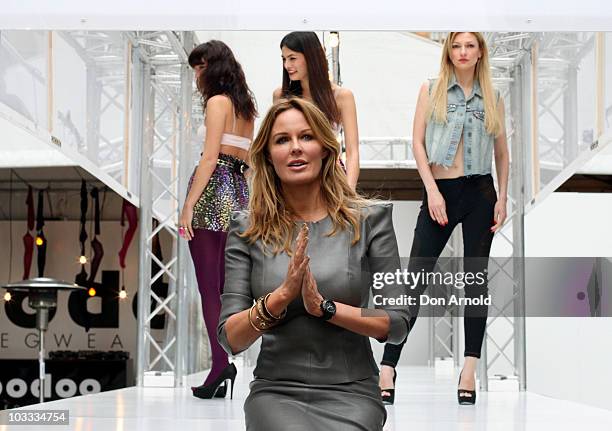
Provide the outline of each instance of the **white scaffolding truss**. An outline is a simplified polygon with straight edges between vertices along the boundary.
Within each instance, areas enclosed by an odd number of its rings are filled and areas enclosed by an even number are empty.
[[[490,283],[495,286],[495,279],[511,280],[512,297],[500,307],[492,309],[487,325],[488,331],[479,373],[482,390],[487,390],[490,375],[517,378],[520,390],[526,389],[524,294],[525,285],[524,264],[524,216],[537,200],[559,181],[555,176],[543,184],[541,170],[554,168],[565,180],[580,163],[591,155],[593,147],[581,147],[577,141],[568,137],[573,131],[568,114],[564,119],[563,138],[554,140],[542,133],[537,134],[538,117],[527,114],[535,102],[541,116],[548,114],[562,91],[566,105],[575,100],[575,82],[569,72],[580,62],[580,56],[593,48],[594,34],[558,34],[545,36],[537,33],[489,33],[487,37],[490,47],[494,81],[506,101],[508,118],[507,131],[511,154],[508,221],[498,236],[508,243],[513,250],[511,255],[491,260]],[[171,134],[160,133],[160,123],[172,130],[179,130],[158,117],[173,105],[173,113],[184,112],[179,109],[180,100],[192,102],[192,93],[184,85],[180,91],[179,71],[171,68],[185,59],[169,52],[183,42],[178,38],[159,41],[168,37],[168,32],[157,32],[131,42],[136,46],[168,50],[149,54],[149,63],[156,66],[154,76],[150,77],[152,92],[145,100],[154,100],[156,92],[163,94],[164,108],[156,112],[155,131],[151,139],[160,141],[158,150],[166,149],[171,154],[168,144]],[[176,336],[171,336],[172,324],[168,325],[165,348],[146,333],[146,319],[142,322],[139,352],[139,374],[151,371],[162,361],[167,369],[172,370],[177,386],[183,376],[185,354],[172,349],[182,333],[181,313],[173,313],[170,304],[179,296],[181,280],[176,275],[179,268],[184,268],[185,252],[178,242],[176,255],[162,269],[177,285],[155,311],[165,310],[176,326]],[[430,319],[430,357],[432,365],[436,356],[452,356],[457,366],[459,362],[459,321],[455,312],[449,309],[449,315]],[[374,156],[364,166],[381,164],[400,167],[413,167],[409,149],[410,138],[366,138],[360,144],[372,148]],[[150,234],[141,236],[142,246],[149,244],[151,236],[162,228],[170,229],[176,242],[176,236],[172,222],[178,211],[177,177],[173,174],[163,192],[172,196],[172,203],[162,213],[166,214],[157,230],[147,229]],[[152,172],[150,177],[145,174],[145,160],[157,161],[151,154],[144,153],[141,197],[146,201],[144,183],[148,177],[161,184],[161,178]],[[456,231],[447,247],[450,256],[460,256],[461,241]],[[332,49],[330,57],[335,80],[340,79],[337,49]],[[140,286],[141,292],[146,291],[146,280],[155,280],[146,271],[148,262],[141,260],[143,280]],[[559,69],[560,61],[556,61],[553,53],[559,58],[573,58],[573,65]],[[154,347],[156,355],[147,368],[146,361],[150,347]],[[549,55],[543,60],[537,56],[543,42]],[[498,373],[497,368],[501,360],[506,368],[510,367],[512,373]],[[506,325],[503,337],[498,335],[495,326]],[[178,172],[175,152],[171,172]],[[142,303],[140,310],[149,310],[149,305]],[[187,178],[189,171],[183,171],[180,178]],[[152,195],[153,207],[159,201]],[[168,352],[174,352],[174,362]],[[556,85],[549,89],[545,84]],[[162,67],[169,69],[160,73]]]
[[[134,88],[141,92],[142,106],[135,108],[142,113],[135,115],[138,119],[137,129],[142,130],[142,147],[140,175],[141,183],[140,272],[138,307],[139,324],[137,374],[138,385],[153,384],[182,385],[188,366],[187,358],[189,344],[187,338],[189,317],[187,299],[187,247],[184,241],[179,241],[176,228],[180,204],[184,199],[189,171],[193,74],[187,63],[187,54],[193,47],[195,35],[191,32],[139,32],[128,35],[134,50]],[[163,229],[172,237],[172,253],[165,262],[160,261],[153,252],[153,240]],[[150,325],[152,318],[161,313],[165,314],[166,322],[162,341],[156,339]],[[169,289],[166,298],[161,298],[151,289],[156,280],[165,275],[169,281]],[[150,272],[153,260],[160,269],[155,275]],[[155,228],[152,222],[153,216],[159,222]],[[162,376],[163,384],[155,376]]]
[[[119,32],[73,30],[46,33],[45,38],[48,67],[46,75],[19,55],[18,48],[7,42],[7,47],[16,52],[18,63],[33,73],[33,81],[48,93],[42,98],[49,105],[33,119],[66,153],[85,166],[96,166],[100,179],[128,198],[133,198],[141,207],[138,352],[137,381],[141,386],[151,374],[160,373],[174,385],[181,385],[186,373],[194,370],[197,359],[187,338],[197,327],[192,306],[197,302],[193,289],[186,289],[186,285],[195,285],[185,242],[177,240],[176,224],[194,159],[190,138],[193,119],[202,119],[201,103],[193,89],[193,74],[187,63],[187,54],[195,44],[194,32],[153,31]],[[491,289],[500,279],[511,288],[512,294],[507,302],[491,311],[480,376],[482,389],[487,389],[489,376],[499,374],[516,378],[522,391],[526,386],[525,366],[524,273],[524,216],[539,202],[552,192],[611,139],[609,130],[604,131],[603,90],[606,77],[603,55],[605,39],[602,33],[537,33],[504,32],[486,34],[490,50],[494,82],[506,101],[508,139],[511,150],[511,172],[508,205],[508,221],[497,237],[512,250],[511,254],[491,260]],[[61,43],[70,47],[84,66],[86,122],[85,127],[66,111],[54,105],[53,88],[58,82],[53,70]],[[368,154],[361,167],[415,168],[410,137],[365,137],[360,140],[361,149]],[[452,356],[457,364],[459,359],[459,320],[451,309],[448,315],[431,319],[430,358],[432,365],[437,356]],[[594,99],[586,117],[578,119],[575,106],[591,98],[579,97],[585,75],[592,80]],[[153,238],[162,232],[172,237],[172,251],[161,260],[153,253]],[[328,50],[333,80],[340,82],[339,47]],[[164,277],[170,285],[165,299],[153,292],[152,284]],[[459,257],[461,244],[456,231],[447,247],[447,254]],[[158,314],[165,314],[166,324],[162,331],[152,329],[149,322]],[[552,126],[545,130],[540,125],[543,119]],[[431,35],[442,41],[444,33]],[[160,269],[152,274],[152,262]]]

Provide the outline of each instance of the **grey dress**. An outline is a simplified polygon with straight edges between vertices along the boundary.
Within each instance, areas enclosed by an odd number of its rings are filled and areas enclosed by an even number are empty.
[[[289,305],[287,315],[281,324],[264,333],[253,381],[244,407],[247,431],[382,430],[386,415],[378,385],[378,369],[372,354],[369,338],[309,315],[300,297]],[[373,205],[362,209],[360,241],[351,246],[353,234],[348,231],[339,231],[333,237],[325,236],[332,228],[330,217],[309,224],[309,241],[307,251],[311,258],[310,266],[320,292],[325,298],[366,309],[370,298],[371,272],[395,272],[399,267],[398,249],[392,222],[392,203]],[[233,213],[225,252],[226,276],[218,330],[220,343],[228,353],[232,353],[226,335],[225,322],[232,315],[251,307],[255,299],[276,289],[285,279],[290,257],[286,254],[263,253],[261,243],[248,244],[247,240],[239,236],[248,226],[248,211]],[[378,341],[399,344],[406,338],[409,318],[406,308],[384,307],[390,318],[390,328],[387,338]],[[406,293],[403,286],[391,285],[374,293],[396,297]]]

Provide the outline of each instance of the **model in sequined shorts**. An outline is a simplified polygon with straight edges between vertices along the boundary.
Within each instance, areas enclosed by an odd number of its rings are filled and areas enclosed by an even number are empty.
[[[194,70],[197,87],[202,97],[205,119],[197,134],[198,140],[204,147],[201,158],[190,179],[186,198],[179,220],[179,235],[188,240],[202,302],[203,315],[211,347],[212,361],[210,372],[202,385],[192,388],[194,396],[200,398],[225,397],[226,391],[225,381],[236,376],[236,367],[228,362],[228,357],[219,344],[216,331],[220,309],[220,296],[223,291],[224,279],[224,252],[227,233],[232,212],[248,208],[249,193],[244,173],[249,169],[245,161],[253,135],[256,112],[254,97],[248,86],[242,69],[229,47],[220,41],[212,40],[196,47],[189,56],[189,63]]]

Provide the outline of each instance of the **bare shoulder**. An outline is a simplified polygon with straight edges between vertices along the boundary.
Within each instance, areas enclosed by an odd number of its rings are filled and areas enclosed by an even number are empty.
[[[424,94],[428,96],[431,83],[431,81],[429,80],[427,80],[423,82],[420,88],[420,94]]]
[[[344,87],[336,86],[333,89],[336,102],[339,107],[353,105],[355,104],[355,100],[353,92],[349,89]]]
[[[280,86],[273,91],[273,100],[274,102],[281,98],[282,94],[282,89]]]
[[[349,89],[345,87],[335,86],[334,91],[335,96],[338,100],[342,100],[353,99],[354,97],[353,92]]]
[[[231,99],[227,96],[223,94],[219,94],[214,96],[207,100],[206,110],[208,114],[211,109],[217,110],[221,110],[225,111],[227,108],[231,109],[232,103]]]

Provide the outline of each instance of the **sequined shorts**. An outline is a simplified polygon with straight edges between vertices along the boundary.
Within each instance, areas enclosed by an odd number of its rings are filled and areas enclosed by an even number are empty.
[[[228,232],[231,212],[246,209],[248,205],[249,193],[246,179],[244,173],[249,167],[243,160],[226,154],[220,153],[217,161],[217,165],[204,191],[194,207],[192,225],[193,229],[204,229]],[[190,179],[187,194],[191,187],[195,172]]]

